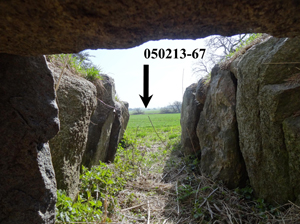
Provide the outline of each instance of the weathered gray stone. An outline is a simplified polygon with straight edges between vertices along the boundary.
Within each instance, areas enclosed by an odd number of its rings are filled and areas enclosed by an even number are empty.
[[[55,176],[51,160],[50,150],[47,143],[59,130],[58,110],[55,100],[54,83],[52,75],[46,64],[45,58],[41,56],[35,57],[26,57],[4,54],[0,54],[0,78],[1,82],[0,89],[0,143],[1,147],[0,166],[0,223],[54,223],[55,219],[56,186]]]
[[[300,204],[300,189],[299,185],[300,167],[300,161],[299,157],[300,153],[300,116],[296,117],[292,117],[286,118],[283,122],[284,141],[285,141],[286,148],[288,152],[289,174],[291,187],[292,193],[295,197],[297,199],[297,203]]]
[[[114,0],[106,1],[84,0],[31,1],[13,0],[15,1],[0,1],[0,52],[7,53],[29,55],[76,52],[86,49],[111,48],[130,48],[151,40],[166,39],[194,39],[216,34],[227,36],[239,33],[259,33],[263,32],[284,37],[288,36],[292,37],[300,34],[300,13],[300,6],[297,1],[292,0],[240,1],[233,0],[221,1],[217,0],[201,1],[183,0],[179,1],[163,0],[134,1]]]
[[[299,46],[300,42],[298,38],[290,39],[283,39],[271,38],[251,48],[238,60],[236,77],[238,78],[237,101],[237,118],[239,130],[240,146],[246,165],[251,184],[254,189],[257,196],[273,203],[283,203],[289,200],[294,200],[298,196],[293,193],[298,191],[293,183],[291,183],[291,177],[295,178],[297,171],[290,170],[289,163],[290,153],[291,149],[287,150],[287,147],[282,128],[282,122],[289,117],[295,112],[300,110],[300,105],[299,101],[300,93],[299,83],[290,85],[284,81],[299,72],[295,66],[291,64],[270,64],[268,63],[289,62],[300,61],[300,51]],[[300,176],[298,176],[297,182],[300,182]]]
[[[110,136],[109,144],[106,155],[105,162],[113,162],[117,151],[118,145],[121,139],[122,139],[128,123],[129,119],[128,103],[125,102],[125,104],[122,102],[116,102],[115,105],[116,110],[114,120],[111,131]]]
[[[67,194],[73,199],[77,195],[78,189],[80,171],[82,159],[86,146],[89,125],[92,113],[96,107],[97,102],[95,85],[83,78],[75,75],[66,68],[61,79],[59,87],[57,91],[57,101],[59,109],[59,117],[61,124],[61,129],[58,134],[54,138],[50,140],[50,145],[53,164],[55,171],[58,189],[66,190]],[[49,68],[51,69],[57,84],[61,71],[62,65],[60,66],[49,63]]]
[[[209,85],[209,80],[205,79],[207,78],[203,78],[199,80],[197,86],[195,95],[196,101],[198,101],[199,104],[203,104],[204,105],[206,98],[207,93],[207,89]]]
[[[106,75],[102,75],[103,79],[102,82],[98,80],[95,84],[97,89],[97,97],[98,99],[97,106],[91,118],[91,122],[89,126],[87,146],[86,151],[84,155],[83,165],[89,167],[99,164],[99,161],[105,161],[107,156],[107,152],[109,147],[110,137],[113,124],[115,117],[115,87],[114,80],[110,77]]]
[[[123,123],[122,121],[122,126],[120,134],[119,141],[123,138],[124,134],[128,124],[130,116],[129,111],[129,103],[125,101],[120,102],[123,104],[122,109],[122,117]]]
[[[197,124],[199,120],[200,114],[203,108],[203,104],[199,104],[195,99],[195,95],[197,86],[197,84],[195,83],[186,88],[183,98],[181,113],[181,117],[180,122],[182,131],[181,138],[181,144],[183,152],[187,155],[191,154],[196,155],[199,150],[200,150],[199,141],[197,136],[196,131]]]
[[[212,177],[214,179],[222,180],[229,188],[236,188],[245,182],[247,176],[243,159],[239,147],[238,136],[238,132],[235,109],[236,103],[236,86],[233,74],[228,71],[224,71],[220,70],[219,66],[215,66],[211,73],[211,80],[203,110],[200,116],[199,122],[197,126],[197,135],[199,139],[201,151],[201,171],[204,175]]]

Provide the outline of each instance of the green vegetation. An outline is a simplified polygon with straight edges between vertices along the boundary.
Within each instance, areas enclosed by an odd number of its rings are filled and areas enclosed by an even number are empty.
[[[224,56],[226,57],[222,60],[224,61],[229,59],[239,52],[244,50],[245,47],[251,45],[252,42],[256,39],[262,36],[262,33],[254,33],[250,35],[247,39],[243,41],[244,40],[241,40],[239,45],[232,51],[228,54]]]
[[[99,67],[92,64],[89,59],[89,55],[81,53],[77,53],[79,54],[62,54],[48,55],[47,58],[50,62],[55,63],[64,70],[66,68],[67,68],[72,71],[72,73],[76,74],[92,82],[97,79],[101,79],[101,74],[100,76],[101,71]]]
[[[113,214],[114,210],[115,196],[124,186],[128,177],[124,176],[125,175],[120,176],[121,173],[109,168],[106,164],[100,162],[99,166],[92,167],[90,170],[84,167],[82,169],[82,173],[80,177],[81,182],[79,192],[77,198],[73,201],[68,197],[67,197],[65,192],[58,190],[58,201],[56,205],[56,215],[57,221],[68,222],[80,221],[81,222],[100,220],[105,221],[111,220],[106,216]],[[103,217],[103,211],[105,211],[105,215]],[[125,169],[122,165],[121,169]]]
[[[175,223],[274,223],[279,220],[287,223],[299,214],[299,208],[291,203],[278,207],[272,207],[260,199],[254,198],[253,190],[249,184],[243,188],[232,190],[227,189],[222,183],[201,175],[200,170],[200,163],[197,157],[193,155],[184,155],[180,148],[180,114],[150,114],[148,115],[131,115],[125,135],[119,146],[114,163],[110,164],[99,163],[99,165],[91,169],[83,168],[80,178],[81,182],[77,198],[73,201],[62,191],[58,191],[58,201],[56,205],[56,211],[57,223],[84,222],[103,223],[107,222],[124,223]]]
[[[137,176],[148,173],[150,168],[155,164],[160,163],[165,159],[170,152],[173,144],[178,144],[178,138],[180,134],[180,129],[179,122],[180,114],[162,115],[160,114],[150,115],[153,124],[156,126],[156,131],[160,133],[162,139],[167,146],[161,147],[162,143],[158,143],[158,138],[149,120],[147,115],[141,115],[131,116],[125,136],[119,146],[114,163],[107,165],[101,162],[98,166],[88,169],[83,167],[81,177],[80,191],[77,197],[73,202],[62,190],[58,190],[58,201],[56,205],[56,215],[57,223],[62,222],[66,223],[71,222],[104,221],[110,221],[112,217],[119,216],[115,211],[122,206],[130,206],[138,200],[134,192],[121,199],[118,196],[126,186],[128,187],[128,183],[136,180]],[[150,146],[156,144],[152,151],[141,150],[140,147]],[[157,168],[162,172],[163,165]],[[152,172],[156,173],[155,168]]]
[[[235,50],[230,52],[229,54],[225,55],[224,59],[223,59],[219,62],[221,70],[222,69],[229,69],[230,66],[233,61],[238,57],[246,52],[249,48],[265,39],[268,35],[263,35],[260,33],[254,34],[256,33],[252,34],[244,41],[241,41],[239,45],[235,48]]]
[[[146,115],[134,115],[130,117],[130,121],[127,128],[126,133],[129,136],[134,136],[136,133],[136,137],[139,137],[138,142],[142,142],[147,143],[148,140],[156,142],[161,140],[159,138],[156,134],[153,128],[149,119],[149,116],[152,122],[162,141],[168,141],[168,139],[173,139],[179,136],[181,131],[180,124],[180,114],[152,114]]]

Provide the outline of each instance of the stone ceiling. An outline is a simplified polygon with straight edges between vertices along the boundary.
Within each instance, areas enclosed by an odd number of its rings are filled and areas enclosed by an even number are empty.
[[[231,35],[242,33],[264,32],[279,37],[292,37],[300,34],[300,4],[295,0],[274,0],[258,1],[244,0],[240,1],[232,0],[181,0],[129,0],[113,0],[107,1],[99,0],[3,0],[0,3],[0,53],[6,53],[24,55],[30,55],[77,52],[86,49],[109,48],[130,48],[150,40],[167,39],[194,39],[214,34]]]

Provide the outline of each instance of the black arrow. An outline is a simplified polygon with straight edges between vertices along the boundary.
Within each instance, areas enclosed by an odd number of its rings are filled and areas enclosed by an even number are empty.
[[[149,65],[144,65],[144,71],[143,69],[144,77],[144,96],[140,96],[145,106],[146,109],[148,105],[153,95],[152,94],[149,98]]]

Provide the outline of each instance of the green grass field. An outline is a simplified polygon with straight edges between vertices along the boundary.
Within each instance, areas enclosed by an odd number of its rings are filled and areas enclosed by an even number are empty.
[[[163,141],[174,139],[180,135],[181,128],[180,125],[180,113],[177,114],[150,114],[134,115],[130,115],[130,119],[127,127],[126,134],[127,136],[136,137],[141,137],[145,142],[146,138],[151,141],[155,141],[159,140],[159,139],[153,128],[149,119],[149,116],[156,131]]]

